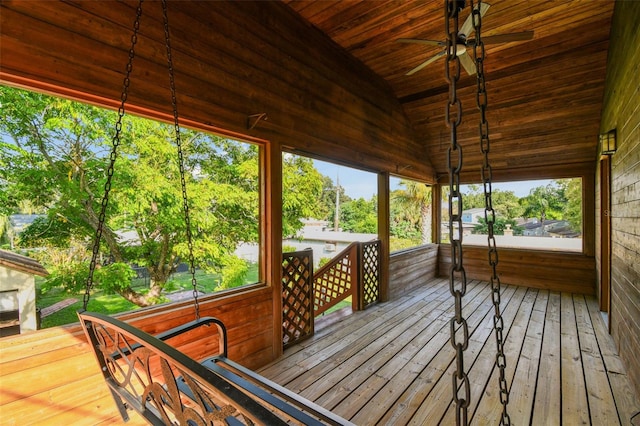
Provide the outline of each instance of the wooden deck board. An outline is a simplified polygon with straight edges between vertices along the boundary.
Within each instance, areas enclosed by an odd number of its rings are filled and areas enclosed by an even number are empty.
[[[562,424],[589,424],[589,407],[586,395],[586,389],[576,324],[575,313],[571,294],[562,293],[561,298],[561,380],[562,406]]]
[[[402,297],[341,319],[318,331],[314,337],[288,349],[282,358],[260,370],[261,374],[297,392],[359,425],[452,424],[456,411],[451,403],[451,374],[454,367],[454,351],[449,342],[449,322],[454,308],[446,280],[436,279]],[[507,357],[506,377],[511,390],[509,413],[514,424],[630,424],[631,416],[640,410],[640,404],[629,383],[593,297],[520,287],[504,286],[501,306],[505,322],[505,353]],[[472,399],[469,414],[472,424],[497,424],[501,413],[495,356],[496,344],[493,329],[493,309],[488,283],[471,281],[465,301],[464,313],[469,323],[470,341],[465,356],[465,366],[470,377]]]

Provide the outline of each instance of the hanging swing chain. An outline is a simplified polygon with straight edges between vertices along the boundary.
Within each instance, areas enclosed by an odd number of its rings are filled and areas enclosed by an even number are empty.
[[[445,112],[446,125],[450,128],[451,144],[448,149],[447,156],[447,163],[449,174],[449,195],[448,199],[449,215],[449,233],[451,248],[451,262],[449,282],[450,291],[455,300],[455,315],[450,321],[450,341],[455,351],[456,368],[452,376],[453,397],[456,407],[456,424],[468,424],[468,418],[467,413],[470,402],[470,382],[464,366],[464,351],[468,348],[469,337],[468,324],[462,313],[463,304],[462,300],[467,290],[466,273],[463,266],[462,237],[463,233],[462,220],[463,202],[460,187],[460,174],[462,167],[462,149],[457,140],[457,129],[462,121],[462,110],[461,101],[457,95],[457,83],[460,77],[460,61],[456,54],[456,49],[459,26],[459,12],[464,6],[464,1],[456,0],[445,0],[444,5],[446,41],[446,49],[445,76],[449,84],[449,97]],[[459,342],[456,334],[461,331],[462,336]]]
[[[92,253],[83,301],[83,311],[87,311],[91,291],[93,287],[93,278],[96,267],[104,225],[106,218],[106,211],[108,203],[115,163],[117,156],[117,150],[120,144],[120,137],[122,129],[122,120],[125,114],[125,104],[128,97],[128,93],[130,84],[130,78],[133,67],[133,60],[135,56],[135,46],[137,41],[142,11],[142,6],[143,0],[139,0],[136,11],[136,15],[133,27],[133,33],[131,37],[131,46],[129,50],[128,62],[126,66],[126,73],[123,82],[123,88],[120,99],[121,101],[118,111],[118,117],[115,126],[115,133],[112,139],[112,149],[110,155],[110,162],[107,171],[107,179],[104,186],[104,191],[95,236]]]
[[[179,168],[183,201],[183,207],[188,247],[191,279],[193,291],[193,297],[196,321],[200,318],[197,284],[195,273],[195,263],[193,245],[193,241],[188,203],[187,189],[186,185],[185,174],[184,158],[180,134],[180,129],[178,117],[177,101],[175,85],[175,81],[170,38],[169,26],[166,0],[162,0],[162,7],[166,49],[172,102],[175,136],[178,153]]]
[[[485,48],[481,37],[482,21],[480,10],[482,0],[478,0],[478,8],[474,7],[473,0],[471,0],[472,16],[475,33],[475,43],[473,48],[477,77],[477,85],[476,102],[480,112],[479,132],[480,136],[480,146],[483,156],[483,162],[481,173],[483,183],[485,203],[485,219],[488,229],[488,257],[491,268],[491,278],[492,300],[494,307],[494,326],[497,347],[496,364],[499,369],[500,400],[503,407],[501,421],[501,425],[510,425],[511,423],[507,408],[509,400],[509,391],[505,375],[506,359],[504,352],[503,330],[504,324],[500,309],[501,299],[501,284],[497,272],[498,254],[494,232],[494,227],[496,220],[496,215],[492,203],[492,169],[489,161],[490,143],[488,122],[486,118],[487,100],[486,83],[483,65],[485,57]]]

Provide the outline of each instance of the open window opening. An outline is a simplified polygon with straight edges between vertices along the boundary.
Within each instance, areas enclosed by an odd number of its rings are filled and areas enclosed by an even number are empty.
[[[376,174],[348,167],[293,154],[285,153],[283,159],[283,252],[312,248],[315,267],[322,266],[338,254],[351,243],[357,241],[370,241],[378,238],[377,199],[377,178]]]
[[[409,179],[391,176],[390,181],[390,216],[389,220],[390,226],[390,251],[393,252],[432,243],[432,219],[433,215],[432,208],[432,188],[424,183]]]
[[[0,181],[1,215],[8,227],[5,247],[38,259],[52,275],[38,282],[39,307],[65,299],[82,297],[109,164],[117,112],[77,102],[0,85],[1,118],[0,123],[1,150]],[[96,273],[93,311],[111,313],[192,297],[193,291],[189,266],[181,180],[172,125],[125,113],[114,169],[98,266]],[[260,262],[261,223],[260,146],[189,128],[181,128],[187,194],[192,228],[198,293],[210,294],[262,281]],[[76,305],[70,305],[69,322],[76,321]]]
[[[501,247],[576,252],[582,252],[583,217],[582,178],[492,183],[493,207],[496,215],[494,229],[497,245]],[[485,209],[484,192],[481,184],[461,185],[464,207],[462,214],[463,244],[470,245],[486,245],[488,229],[485,217]],[[443,186],[442,201],[441,243],[449,243],[448,187]]]

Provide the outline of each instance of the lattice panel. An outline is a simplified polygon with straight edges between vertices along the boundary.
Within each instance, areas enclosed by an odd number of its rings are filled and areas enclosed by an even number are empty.
[[[313,335],[313,252],[309,250],[283,254],[282,271],[283,317],[283,343],[284,347],[300,341]]]
[[[314,307],[316,314],[320,314],[333,305],[346,294],[350,293],[354,285],[353,278],[354,272],[352,263],[353,257],[350,252],[340,259],[331,267],[322,274],[314,278]]]
[[[380,251],[381,245],[380,241],[373,241],[375,242],[363,243],[362,246],[362,257],[361,261],[362,267],[362,303],[365,308],[369,305],[379,301],[380,293]]]

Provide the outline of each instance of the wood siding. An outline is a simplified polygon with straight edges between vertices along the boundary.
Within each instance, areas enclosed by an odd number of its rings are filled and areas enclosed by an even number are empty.
[[[0,410],[3,424],[83,424],[92,425],[102,422],[120,425],[121,420],[79,325],[75,324],[67,327],[57,327],[0,340],[0,381],[2,388],[0,395]],[[206,298],[200,302],[201,316],[215,316],[223,320],[228,329],[229,347],[229,357],[251,368],[256,368],[274,359],[271,343],[273,339],[271,291],[268,287],[221,297]],[[168,308],[164,306],[124,314],[118,317],[148,332],[155,333],[189,321],[193,319],[193,308],[190,303],[177,303]],[[216,337],[195,335],[188,340],[170,342],[182,351],[197,359],[214,354],[218,347]],[[198,343],[194,345],[194,339],[200,339]]]
[[[604,85],[610,24],[615,1],[611,0],[586,1],[488,0],[490,7],[482,20],[482,37],[525,31],[533,31],[533,40],[508,43],[487,43],[484,65],[488,98],[487,117],[491,131],[492,170],[507,170],[514,180],[523,168],[554,165],[563,167],[572,163],[592,161],[597,141],[593,136],[597,134]],[[442,58],[409,77],[408,71],[444,49],[440,47],[396,42],[398,38],[444,40],[443,1],[377,1],[357,0],[334,2],[284,0],[297,12],[387,81],[397,95],[440,176],[446,175],[448,135],[444,117],[448,91]],[[457,87],[465,116],[458,130],[458,142],[463,146],[464,160],[479,175],[482,159],[481,150],[477,148],[479,112],[476,106],[476,75],[468,75],[463,69]],[[467,1],[460,17],[461,26],[471,11]]]
[[[435,243],[401,251],[392,253],[390,257],[389,268],[391,280],[389,284],[389,289],[390,299],[393,300],[414,289],[422,285],[437,276],[437,269],[438,247]]]
[[[617,344],[621,357],[627,366],[636,390],[640,390],[640,120],[640,30],[640,2],[622,1],[616,3],[608,63],[608,69],[601,127],[601,133],[617,128],[618,151],[611,157],[611,229],[612,249],[611,272],[611,332]]]
[[[594,295],[596,283],[595,258],[577,253],[558,252],[516,249],[498,248],[499,255],[498,274],[502,283],[556,291]],[[464,263],[467,279],[475,279],[488,280],[492,274],[488,261],[487,247],[469,246],[463,246]],[[439,250],[439,267],[440,275],[447,276],[451,262],[451,253],[448,245],[442,244]]]
[[[287,6],[278,2],[223,2],[183,1],[169,3],[173,57],[180,115],[187,124],[205,129],[230,131],[241,137],[275,141],[298,153],[329,158],[373,171],[399,172],[421,179],[433,179],[433,170],[400,104],[385,81],[343,51],[322,33],[305,22]],[[115,107],[119,98],[135,12],[135,2],[97,2],[3,1],[0,15],[2,32],[0,80]],[[129,99],[130,110],[164,119],[170,118],[171,108],[160,3],[150,2],[144,6],[133,69]],[[265,113],[266,120],[252,121],[249,116]]]

